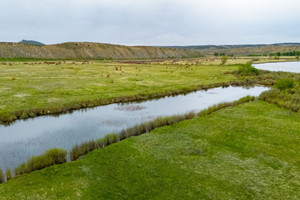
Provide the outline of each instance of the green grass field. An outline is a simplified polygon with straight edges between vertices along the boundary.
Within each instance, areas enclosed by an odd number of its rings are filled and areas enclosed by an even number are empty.
[[[13,112],[26,110],[46,108],[65,107],[71,106],[78,102],[99,99],[107,99],[142,94],[146,95],[177,90],[182,91],[189,90],[198,86],[231,81],[236,80],[235,76],[231,74],[224,74],[224,72],[230,72],[237,69],[237,66],[196,66],[176,65],[150,65],[126,64],[97,61],[83,64],[79,62],[68,61],[59,65],[53,64],[49,65],[42,62],[27,62],[30,64],[24,64],[24,62],[13,62],[12,66],[0,64],[0,103],[0,115],[4,116],[8,116]]]
[[[124,140],[102,149],[94,151],[74,162],[54,166],[15,178],[0,186],[0,199],[281,199],[300,199],[300,133],[299,114],[279,108],[275,105],[260,101],[256,101],[218,111],[209,115],[188,120],[169,126],[156,129],[150,133]]]

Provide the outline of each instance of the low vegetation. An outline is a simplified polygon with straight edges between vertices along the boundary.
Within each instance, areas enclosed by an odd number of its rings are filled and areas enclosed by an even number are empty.
[[[275,83],[273,88],[270,90],[265,92],[260,95],[260,99],[266,101],[270,103],[273,103],[281,107],[286,108],[292,111],[296,112],[300,112],[300,75],[298,74],[294,74],[289,76],[284,76]]]
[[[283,90],[288,90],[294,88],[295,84],[294,80],[292,79],[282,79],[278,80],[275,84],[275,87],[282,91]]]
[[[46,167],[48,167],[52,165],[61,164],[67,162],[67,151],[62,149],[58,149],[54,148],[56,149],[51,149],[47,151],[43,154],[39,156],[35,156],[31,158],[25,163],[21,164],[20,166],[15,169],[15,175],[20,175],[45,168]]]
[[[238,70],[238,74],[240,75],[247,76],[255,75],[259,75],[259,70],[252,66],[250,65],[252,64],[247,64],[239,66]]]

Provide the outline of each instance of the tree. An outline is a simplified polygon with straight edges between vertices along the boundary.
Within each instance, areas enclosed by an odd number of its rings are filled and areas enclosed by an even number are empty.
[[[227,56],[222,56],[221,59],[221,65],[223,65],[227,62],[228,58]]]

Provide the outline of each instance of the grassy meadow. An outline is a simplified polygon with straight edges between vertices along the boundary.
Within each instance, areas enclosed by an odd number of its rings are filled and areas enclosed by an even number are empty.
[[[207,85],[217,83],[224,83],[238,79],[232,74],[224,72],[231,72],[237,69],[237,66],[225,66],[177,65],[144,64],[109,62],[100,61],[86,62],[75,62],[71,61],[63,62],[58,62],[50,61],[46,63],[37,61],[38,62],[6,62],[0,63],[0,103],[0,116],[8,121],[16,119],[12,113],[19,112],[17,117],[23,117],[23,111],[30,110],[34,111],[23,118],[35,116],[34,109],[44,109],[43,114],[48,114],[52,112],[51,108],[62,108],[61,112],[66,108],[74,106],[78,103],[93,100],[99,100],[95,103],[82,103],[79,107],[87,107],[101,104],[110,103],[112,98],[143,95],[147,96],[153,94],[159,96],[166,95],[170,91],[176,91],[180,92],[189,91],[198,88],[199,85]]]
[[[220,57],[203,57],[184,59],[97,61],[84,62],[74,61],[26,61],[0,61],[0,119],[14,120],[18,117],[23,118],[55,112],[63,112],[71,108],[78,108],[125,101],[143,99],[186,92],[207,87],[214,87],[235,82],[273,86],[271,90],[263,93],[258,101],[232,105],[208,109],[206,113],[197,117],[187,114],[186,118],[174,117],[165,121],[158,119],[150,132],[142,135],[132,133],[131,137],[115,143],[118,139],[114,138],[108,147],[82,153],[80,147],[74,149],[74,162],[65,163],[66,151],[57,149],[51,150],[42,155],[31,158],[27,163],[31,168],[23,174],[23,168],[19,169],[17,176],[0,185],[0,199],[210,199],[300,199],[300,127],[299,123],[300,113],[300,75],[283,72],[269,72],[256,70],[246,63],[257,62],[288,61],[283,57],[278,60],[268,57],[255,58],[251,57],[228,58],[226,65],[221,65]],[[0,182],[5,180],[0,171]],[[57,151],[61,156],[57,157],[52,151]],[[35,165],[44,161],[45,165]],[[110,137],[117,137],[111,133]],[[161,128],[158,122],[162,123]]]
[[[198,117],[168,126],[156,129],[149,133],[137,137],[133,137],[92,152],[73,162],[49,167],[45,169],[20,176],[0,185],[0,199],[300,199],[300,155],[300,137],[299,114],[279,108],[275,105],[260,101],[256,101],[234,107],[226,108],[206,116]]]

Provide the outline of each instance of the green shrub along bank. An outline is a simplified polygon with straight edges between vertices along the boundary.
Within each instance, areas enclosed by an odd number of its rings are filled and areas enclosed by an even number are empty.
[[[252,64],[247,64],[239,66],[238,73],[240,75],[248,76],[253,75],[259,75],[259,70],[252,66],[250,65]]]
[[[21,164],[20,166],[15,169],[15,175],[17,176],[22,174],[31,172],[33,171],[42,169],[52,165],[59,164],[61,164],[67,162],[67,151],[63,149],[59,149],[55,148],[47,151],[43,154],[38,156],[35,156],[31,158],[25,163]]]
[[[128,129],[122,131],[118,134],[114,133],[108,134],[103,138],[96,140],[85,142],[79,145],[75,145],[70,152],[70,160],[73,161],[77,160],[81,156],[85,155],[93,150],[103,148],[109,145],[133,136],[137,136],[142,134],[147,133],[157,128],[174,124],[185,120],[203,116],[208,115],[223,108],[236,106],[243,103],[254,101],[255,97],[248,96],[236,101],[232,102],[228,102],[222,103],[212,106],[207,109],[203,110],[198,113],[191,112],[183,115],[179,115],[168,117],[160,117],[152,121],[140,124]],[[23,163],[15,169],[15,175],[18,176],[27,173],[45,168],[52,165],[61,164],[67,162],[67,151],[62,149],[52,149],[47,151],[43,154],[39,156],[35,156],[29,159],[27,163]],[[11,178],[11,172],[6,176]]]
[[[275,87],[279,89],[280,90],[286,90],[294,88],[295,84],[294,80],[290,79],[281,79],[277,81],[275,85]]]
[[[297,82],[295,79],[288,78],[290,79],[285,78],[277,81],[272,89],[268,91],[262,93],[259,98],[262,100],[275,104],[281,107],[286,108],[292,111],[296,112],[300,112],[300,85],[299,78]]]

